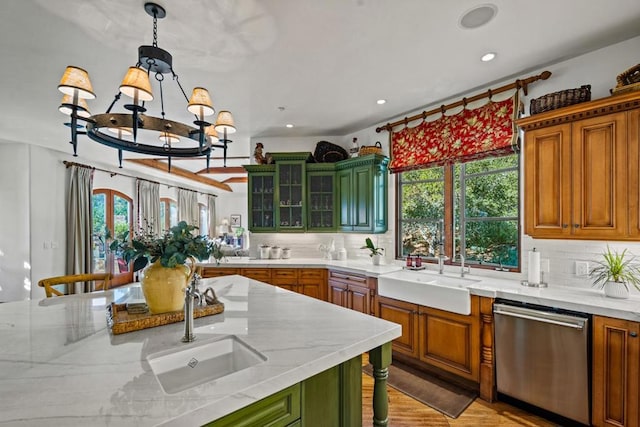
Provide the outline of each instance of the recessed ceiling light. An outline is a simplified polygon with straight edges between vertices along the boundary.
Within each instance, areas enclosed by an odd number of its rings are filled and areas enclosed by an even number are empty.
[[[496,15],[498,10],[497,6],[490,4],[484,4],[473,7],[472,9],[468,10],[461,15],[459,22],[460,27],[467,29],[474,29],[483,26],[492,20]]]
[[[492,52],[488,52],[481,57],[481,59],[483,62],[487,62],[491,61],[496,58],[496,53]]]
[[[295,126],[292,124],[286,124],[286,127],[288,128],[292,128]]]
[[[375,102],[379,105],[385,104],[386,102],[386,100],[384,99],[379,99]]]

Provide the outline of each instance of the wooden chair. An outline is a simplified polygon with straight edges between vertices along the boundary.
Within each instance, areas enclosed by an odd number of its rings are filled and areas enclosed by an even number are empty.
[[[110,286],[111,275],[108,273],[95,273],[93,274],[81,274],[61,276],[52,277],[43,279],[38,282],[38,286],[44,287],[47,298],[54,296],[62,296],[68,294],[69,285],[70,285],[80,282],[101,282],[99,283],[95,283],[91,290],[107,290]],[[53,287],[57,285],[66,285],[66,294]]]

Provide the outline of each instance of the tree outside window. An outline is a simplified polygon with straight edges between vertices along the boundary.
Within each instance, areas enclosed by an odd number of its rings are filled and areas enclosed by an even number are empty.
[[[441,248],[452,263],[460,262],[460,254],[464,254],[466,262],[496,268],[519,269],[519,155],[505,156],[399,173],[397,181],[398,243],[397,253],[399,258],[418,253],[430,257],[438,257]],[[441,241],[442,233],[446,238]]]

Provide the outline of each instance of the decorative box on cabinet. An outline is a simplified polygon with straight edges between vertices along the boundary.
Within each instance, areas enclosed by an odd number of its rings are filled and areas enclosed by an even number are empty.
[[[336,166],[338,200],[339,204],[339,230],[347,232],[383,233],[387,231],[388,168],[389,158],[376,154],[372,154],[338,162]]]
[[[636,427],[640,425],[639,403],[640,399],[640,323],[618,319],[593,316],[593,360],[592,399],[592,424],[597,427],[606,426],[629,427]]]
[[[525,174],[525,232],[534,238],[586,239],[599,240],[620,240],[636,238],[640,233],[638,209],[638,110],[640,106],[640,91],[571,106],[518,120],[517,124],[525,130],[524,162]]]

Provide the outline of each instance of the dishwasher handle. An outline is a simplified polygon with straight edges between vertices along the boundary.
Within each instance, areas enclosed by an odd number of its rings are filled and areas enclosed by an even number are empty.
[[[494,314],[498,314],[508,316],[530,320],[562,326],[572,328],[579,330],[584,329],[586,321],[577,317],[576,319],[579,323],[564,322],[564,321],[552,319],[546,317],[526,314],[517,312],[507,311],[503,310],[499,308],[494,308]]]

